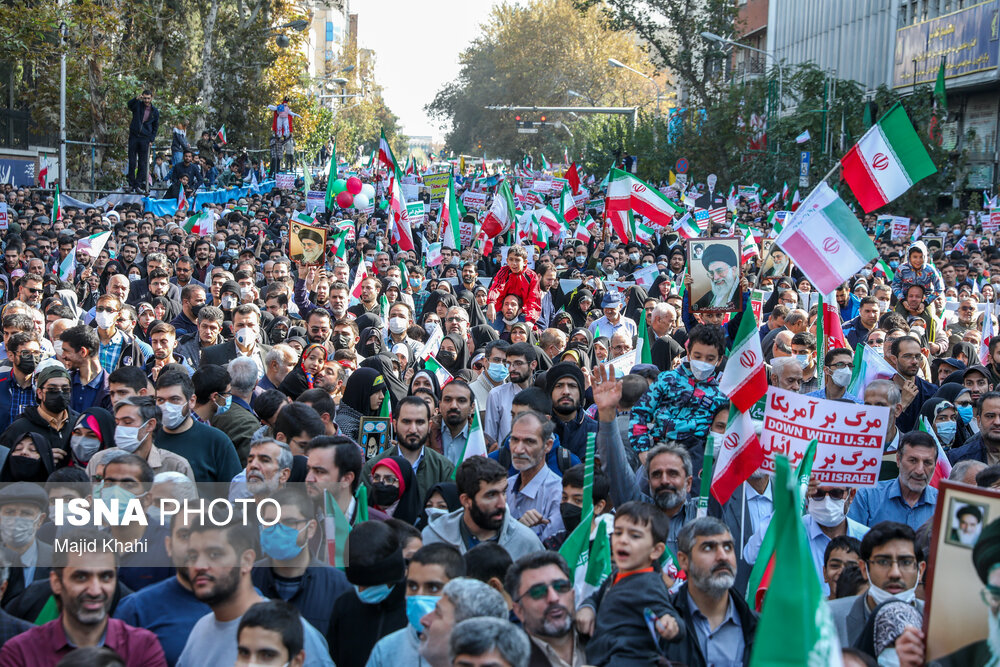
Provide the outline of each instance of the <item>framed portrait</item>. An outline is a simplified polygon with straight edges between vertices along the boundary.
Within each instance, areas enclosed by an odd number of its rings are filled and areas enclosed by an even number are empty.
[[[929,235],[927,236],[922,236],[921,239],[925,244],[929,253],[933,254],[936,251],[944,250],[944,235]]]
[[[983,665],[1000,658],[991,648],[988,638],[997,632],[990,627],[997,623],[997,615],[1000,608],[1000,491],[941,480],[934,518],[928,565],[923,579],[925,587],[924,631],[926,635],[926,661],[945,666]]]
[[[388,448],[391,439],[389,419],[382,417],[362,417],[359,426],[359,442],[364,449],[366,460],[376,457]]]
[[[290,259],[303,265],[322,265],[324,261],[324,254],[327,232],[325,228],[307,225],[293,220],[290,224],[289,231],[289,255]]]
[[[688,265],[692,283],[690,293],[691,312],[733,312],[742,310],[742,296],[740,292],[741,266],[741,239],[733,238],[714,237],[705,239],[697,239],[688,244]]]
[[[772,277],[776,278],[791,275],[792,263],[786,253],[771,239],[763,241],[761,252],[761,256],[764,258],[761,267],[762,277]]]

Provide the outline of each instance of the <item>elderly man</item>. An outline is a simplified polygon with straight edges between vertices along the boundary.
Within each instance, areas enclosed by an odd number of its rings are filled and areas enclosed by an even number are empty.
[[[251,406],[252,395],[257,385],[259,370],[253,360],[246,357],[240,357],[229,362],[228,367],[231,401],[229,408],[223,411],[217,410],[210,421],[211,425],[225,433],[232,441],[237,450],[241,465],[245,466],[251,440],[255,432],[260,428],[261,424]]]
[[[456,625],[467,619],[488,617],[506,620],[508,613],[507,606],[501,594],[483,582],[470,578],[460,577],[447,582],[441,592],[441,596],[432,610],[421,618],[422,629],[419,653],[421,658],[433,667],[447,667],[452,665],[449,654],[449,643]]]
[[[621,314],[625,304],[618,290],[611,290],[606,293],[601,304],[604,315],[590,324],[590,330],[595,337],[604,336],[609,338],[622,329],[629,337],[637,335],[637,325],[633,320]]]
[[[513,517],[534,530],[540,539],[544,540],[564,529],[559,507],[563,489],[560,477],[546,465],[546,455],[553,444],[554,425],[550,419],[533,411],[524,411],[514,417],[510,437],[511,462],[518,473],[507,480],[507,504]]]
[[[902,436],[896,458],[899,471],[899,478],[880,481],[875,487],[860,489],[849,513],[850,517],[867,526],[872,526],[883,521],[892,521],[905,524],[916,530],[934,515],[938,492],[929,483],[933,474],[938,454],[937,443],[930,434],[914,430]]]
[[[803,381],[803,372],[801,366],[794,357],[780,357],[772,360],[769,378],[771,385],[783,389],[795,392],[799,392]]]

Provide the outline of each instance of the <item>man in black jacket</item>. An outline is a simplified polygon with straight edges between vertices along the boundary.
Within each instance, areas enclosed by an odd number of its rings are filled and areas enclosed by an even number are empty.
[[[148,90],[144,90],[141,95],[130,100],[127,105],[132,114],[129,130],[128,149],[128,164],[127,179],[129,188],[133,191],[146,191],[148,179],[148,166],[150,145],[154,142],[158,131],[159,119],[159,110],[152,105],[152,93]]]
[[[678,535],[678,567],[688,573],[688,580],[670,600],[685,622],[687,633],[682,641],[669,645],[667,656],[671,661],[695,667],[717,664],[748,665],[758,617],[733,587],[737,570],[734,540],[725,523],[711,517],[703,517],[687,523]]]

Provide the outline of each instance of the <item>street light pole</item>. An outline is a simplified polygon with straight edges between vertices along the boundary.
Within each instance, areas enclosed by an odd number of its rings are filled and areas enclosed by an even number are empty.
[[[660,109],[661,91],[659,86],[653,78],[629,66],[628,66],[613,58],[608,58],[608,64],[613,67],[620,68],[630,71],[648,80],[653,84],[656,91],[656,113],[658,117],[660,114]]]
[[[66,36],[67,28],[66,23],[61,21],[59,26],[61,54],[60,58],[59,127],[59,180],[60,186],[64,192],[68,185],[67,181],[66,144],[67,139],[66,124],[66,73],[67,69]],[[58,5],[62,7],[63,1]]]

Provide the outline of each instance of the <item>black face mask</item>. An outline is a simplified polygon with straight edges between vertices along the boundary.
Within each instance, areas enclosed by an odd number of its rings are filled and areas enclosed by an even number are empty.
[[[197,320],[198,315],[201,310],[205,304],[198,304],[191,307],[192,315],[192,319]]]
[[[348,349],[350,344],[350,334],[344,333],[332,334],[330,338],[332,342],[335,350],[344,349]]]
[[[10,471],[15,481],[31,481],[37,478],[43,470],[43,465],[40,458],[36,459],[25,456],[16,456],[12,455],[8,459]]]
[[[37,364],[35,357],[19,357],[16,366],[23,373],[28,374],[33,373]]]
[[[582,507],[569,503],[564,502],[560,504],[560,514],[567,533],[572,533],[575,528],[580,524],[582,517]]]
[[[60,392],[46,392],[44,396],[43,405],[48,412],[55,414],[59,413],[67,409],[69,402],[69,393],[64,394]]]
[[[447,366],[453,364],[456,360],[456,354],[453,352],[445,350],[439,350],[437,355],[437,359],[442,365]]]
[[[270,338],[273,343],[279,343],[284,341],[287,337],[287,330],[283,328],[277,328],[272,331]]]
[[[372,500],[377,507],[389,507],[399,499],[399,487],[394,485],[390,485],[382,483],[375,483],[372,489]]]

